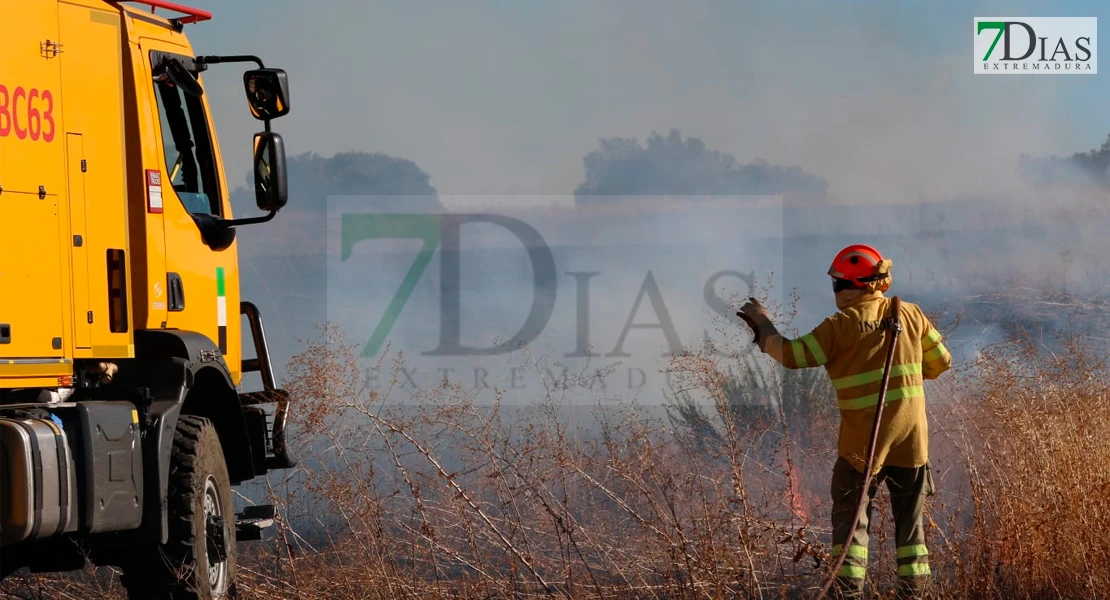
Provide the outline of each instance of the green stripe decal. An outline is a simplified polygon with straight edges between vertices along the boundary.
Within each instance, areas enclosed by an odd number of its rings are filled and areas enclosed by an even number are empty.
[[[805,352],[803,343],[797,340],[792,340],[790,343],[792,349],[796,364],[799,367],[804,367],[808,366],[805,356]]]
[[[866,569],[862,567],[850,565],[843,565],[838,572],[838,576],[857,579],[864,579],[866,576]]]
[[[898,547],[896,551],[897,559],[922,556],[928,556],[928,551],[925,544],[917,544],[915,545],[911,545]]]
[[[925,362],[930,362],[944,357],[947,352],[947,350],[943,344],[938,343],[934,348],[925,353],[923,358]]]
[[[820,366],[825,364],[827,360],[819,343],[813,334],[808,334],[802,337],[802,340],[809,349],[814,358],[815,358],[816,366]]]
[[[227,351],[227,308],[226,304],[224,267],[217,267],[216,271],[217,303],[216,307],[217,313],[217,341],[220,352],[226,355]]]
[[[858,544],[853,543],[849,547],[847,555],[853,557],[864,559],[868,559],[868,548]],[[831,552],[832,556],[839,556],[843,548],[842,544],[837,544],[832,547]]]
[[[888,389],[885,400],[886,403],[907,398],[924,398],[924,390],[923,386],[908,386],[894,389]],[[879,394],[875,393],[870,395],[858,398],[841,400],[838,402],[840,410],[855,410],[868,408],[874,406],[878,403],[878,398]]]
[[[900,577],[909,577],[930,575],[931,571],[929,565],[926,563],[915,563],[911,564],[899,565],[897,569],[897,575]]]
[[[863,385],[880,381],[882,380],[883,369],[878,369],[857,375],[844,377],[833,380],[834,387],[839,390]],[[892,366],[890,377],[894,377],[910,375],[922,375],[922,365],[918,363],[905,364]]]

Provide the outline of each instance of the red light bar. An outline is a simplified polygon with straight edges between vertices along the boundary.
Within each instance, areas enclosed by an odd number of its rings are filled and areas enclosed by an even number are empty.
[[[207,11],[170,2],[163,0],[124,0],[146,5],[151,6],[151,11],[153,14],[156,8],[161,8],[185,14],[187,17],[180,17],[172,20],[182,24],[199,22],[212,19],[212,14]]]

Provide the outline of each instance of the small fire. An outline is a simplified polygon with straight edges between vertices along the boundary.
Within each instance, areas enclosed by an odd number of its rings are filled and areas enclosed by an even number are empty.
[[[809,513],[806,507],[808,503],[804,501],[801,482],[796,466],[791,464],[788,469],[788,488],[786,492],[786,499],[795,515],[804,522],[808,523],[810,519]]]

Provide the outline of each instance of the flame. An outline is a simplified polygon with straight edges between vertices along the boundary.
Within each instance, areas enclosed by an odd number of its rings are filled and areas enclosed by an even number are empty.
[[[787,473],[788,477],[788,487],[786,491],[786,499],[795,515],[803,521],[808,523],[810,519],[809,512],[806,507],[807,502],[804,501],[800,477],[799,477],[796,466],[791,464],[788,469]]]

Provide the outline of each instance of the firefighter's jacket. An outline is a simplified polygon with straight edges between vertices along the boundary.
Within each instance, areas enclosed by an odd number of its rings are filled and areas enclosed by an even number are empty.
[[[793,341],[774,334],[764,346],[764,351],[790,369],[823,366],[831,378],[839,404],[841,422],[838,446],[839,453],[861,473],[864,469],[889,341],[891,299],[876,291],[850,301],[837,313],[825,319],[809,333]],[[874,458],[873,474],[884,465],[913,468],[923,465],[928,461],[928,430],[925,408],[924,379],[934,379],[951,367],[951,355],[942,342],[941,336],[916,304],[902,301],[900,313],[902,328],[895,350]]]

